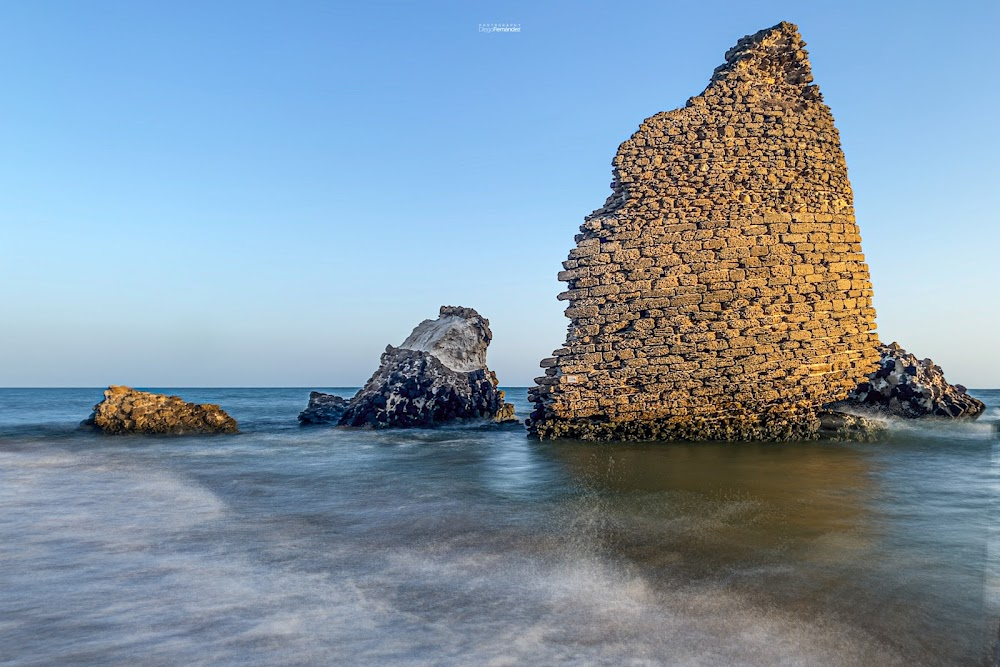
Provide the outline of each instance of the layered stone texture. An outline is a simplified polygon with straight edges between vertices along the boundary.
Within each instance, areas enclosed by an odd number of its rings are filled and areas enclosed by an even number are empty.
[[[104,399],[94,407],[94,411],[81,425],[95,428],[107,434],[167,434],[174,435],[198,433],[238,433],[238,423],[217,405],[188,403],[179,397],[140,391],[124,386],[110,386],[104,393]]]
[[[928,358],[919,360],[895,343],[877,348],[881,357],[878,369],[848,395],[847,407],[866,409],[906,418],[934,417],[953,418],[977,418],[985,409],[985,404],[968,394],[966,388],[959,384],[951,385],[945,378],[941,368]]]
[[[508,421],[516,420],[512,406],[504,402],[504,392],[499,390],[496,375],[486,367],[486,350],[493,336],[488,321],[471,308],[442,306],[437,320],[426,320],[417,326],[400,347],[387,346],[379,368],[360,391],[351,399],[338,423],[343,426],[392,427],[430,427],[456,420],[481,419]]]
[[[587,217],[559,277],[569,288],[558,297],[569,303],[567,343],[540,364],[546,371],[529,393],[534,406],[528,429],[539,438],[784,440],[819,437],[822,405],[844,398],[878,364],[872,289],[854,213],[851,185],[833,116],[813,82],[806,50],[794,24],[783,23],[740,40],[726,55],[704,92],[682,108],[648,117],[615,155],[613,190],[605,205]]]

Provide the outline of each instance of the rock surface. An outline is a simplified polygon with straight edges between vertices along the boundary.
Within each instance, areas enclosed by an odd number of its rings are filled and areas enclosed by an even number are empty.
[[[474,309],[461,307],[441,306],[438,319],[422,321],[399,347],[410,350],[428,352],[452,370],[459,372],[470,372],[486,368],[486,352],[493,335],[488,326],[488,321],[480,316]]]
[[[846,404],[906,418],[916,418],[928,416],[951,418],[977,418],[985,409],[984,403],[967,394],[965,386],[949,384],[944,377],[942,369],[929,359],[918,360],[914,355],[908,353],[896,343],[878,347],[881,358],[878,369],[849,394]]]
[[[784,440],[821,437],[821,406],[845,397],[878,363],[872,288],[855,218],[845,159],[832,115],[814,84],[804,43],[793,24],[783,23],[739,40],[702,94],[690,99],[686,107],[648,117],[615,155],[613,191],[604,206],[587,217],[559,277],[569,288],[558,297],[568,302],[569,327],[566,344],[540,363],[545,372],[528,394],[534,405],[528,430],[538,438]]]
[[[343,426],[394,427],[429,427],[460,419],[489,419],[499,421],[515,420],[512,407],[504,402],[504,393],[497,388],[498,383],[495,374],[486,367],[486,350],[492,338],[489,322],[472,309],[442,306],[438,320],[427,320],[418,325],[400,347],[388,346],[381,358],[380,367],[362,389],[351,400],[339,423]]]
[[[342,397],[315,391],[311,391],[307,408],[299,414],[298,419],[303,424],[338,424],[348,406],[348,401]]]
[[[864,442],[877,442],[888,434],[888,429],[885,423],[866,416],[830,410],[822,410],[818,412],[819,424],[818,435],[820,439],[826,440]]]
[[[104,393],[104,399],[94,407],[94,412],[81,425],[93,427],[107,434],[126,434],[130,433],[149,434],[232,433],[238,432],[237,422],[217,405],[189,403],[178,397],[140,391],[124,386],[110,386]]]

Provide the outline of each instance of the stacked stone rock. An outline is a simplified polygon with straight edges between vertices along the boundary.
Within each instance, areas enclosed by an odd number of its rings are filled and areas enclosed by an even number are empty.
[[[529,393],[535,406],[528,429],[540,438],[629,439],[793,439],[814,437],[820,429],[819,406],[845,397],[878,363],[871,282],[862,252],[846,165],[833,117],[813,81],[804,45],[794,25],[783,23],[739,40],[702,94],[689,100],[685,108],[653,115],[620,147],[615,158],[613,192],[604,206],[587,217],[558,279],[567,282],[569,328],[566,345],[540,364],[546,371]]]

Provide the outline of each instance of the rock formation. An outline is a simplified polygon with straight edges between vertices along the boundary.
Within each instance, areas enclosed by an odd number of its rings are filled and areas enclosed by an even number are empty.
[[[877,442],[887,435],[888,429],[885,422],[862,415],[854,414],[831,409],[822,409],[817,412],[819,424],[815,435],[820,439],[825,440],[863,442]]]
[[[298,419],[303,425],[310,424],[337,424],[347,409],[349,403],[341,397],[316,391],[311,391],[307,408],[299,414]]]
[[[944,377],[942,369],[929,359],[918,360],[914,355],[908,353],[896,343],[878,347],[881,358],[878,369],[850,393],[845,403],[848,407],[868,409],[900,417],[913,418],[928,416],[951,418],[969,417],[976,418],[985,410],[985,404],[967,394],[965,386],[949,384]]]
[[[379,368],[362,389],[352,398],[339,422],[341,426],[398,427],[428,427],[459,419],[491,419],[499,421],[514,420],[513,408],[504,402],[504,392],[497,389],[497,377],[486,367],[486,351],[492,337],[488,321],[471,308],[441,306],[439,319],[425,321],[418,325],[400,347],[387,346]]]
[[[124,386],[110,386],[104,393],[104,399],[94,407],[94,412],[81,425],[93,427],[107,434],[123,434],[130,433],[153,434],[238,433],[237,422],[217,405],[189,403],[178,397],[140,391]]]
[[[612,193],[605,205],[587,217],[559,277],[569,288],[558,297],[569,302],[567,343],[541,364],[545,371],[529,394],[535,407],[528,423],[530,432],[539,438],[788,440],[819,437],[822,405],[844,398],[878,363],[871,284],[854,215],[851,186],[833,117],[813,81],[804,45],[794,25],[783,23],[739,40],[702,94],[689,100],[685,108],[650,116],[620,147],[614,159]]]

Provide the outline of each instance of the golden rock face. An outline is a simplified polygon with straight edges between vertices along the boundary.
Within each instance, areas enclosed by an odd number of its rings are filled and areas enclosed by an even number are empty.
[[[238,423],[217,405],[188,403],[176,396],[170,396],[141,391],[123,386],[110,386],[104,393],[104,400],[94,406],[94,413],[82,424],[94,427],[107,434],[123,434],[130,433],[153,434],[232,433],[238,432]]]
[[[569,302],[566,345],[540,364],[546,371],[529,394],[536,407],[528,426],[536,437],[575,437],[589,439],[791,439],[813,437],[818,426],[815,411],[823,404],[844,398],[878,362],[871,281],[863,256],[846,164],[832,115],[814,84],[805,47],[794,25],[783,23],[739,40],[702,94],[689,100],[687,107],[651,116],[620,147],[614,159],[613,192],[603,207],[587,217],[559,277],[569,288],[558,297]]]

